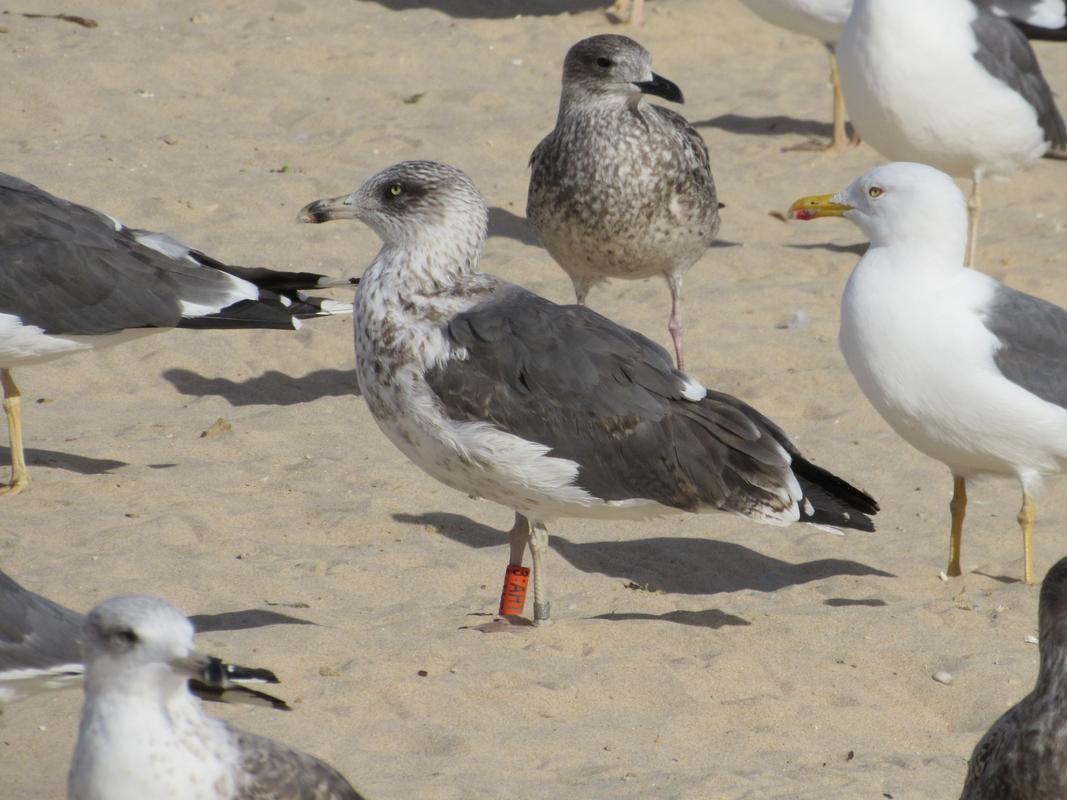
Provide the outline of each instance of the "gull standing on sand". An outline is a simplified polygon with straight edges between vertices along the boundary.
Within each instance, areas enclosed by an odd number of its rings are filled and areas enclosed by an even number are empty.
[[[995,722],[977,744],[970,758],[966,780],[960,800],[1061,800],[1067,796],[1067,705],[1064,701],[1064,693],[1067,688],[1067,557],[1054,564],[1044,579],[1039,599],[1039,663],[1037,680],[1033,690]]]
[[[299,213],[303,222],[358,218],[382,237],[383,247],[363,276],[355,300],[356,361],[360,390],[380,428],[416,465],[449,487],[502,504],[516,511],[502,615],[520,615],[525,590],[510,591],[512,579],[530,575],[521,563],[528,543],[532,554],[536,621],[549,619],[543,558],[548,542],[545,522],[563,517],[633,520],[681,512],[728,511],[776,526],[801,521],[869,530],[878,505],[866,494],[806,460],[776,425],[736,398],[707,389],[675,367],[664,348],[582,306],[562,306],[478,270],[479,258],[486,234],[487,208],[475,185],[459,170],[436,162],[415,161],[387,167],[350,195],[312,202]]]
[[[0,704],[14,702],[35,694],[81,685],[85,672],[80,643],[85,616],[26,589],[0,571]],[[269,706],[278,709],[289,709],[283,701],[251,688],[247,684],[278,684],[278,678],[268,670],[229,664],[213,657],[206,657],[200,672],[189,679],[189,689],[201,699]]]
[[[286,272],[226,265],[163,234],[128,228],[106,214],[56,197],[18,178],[0,172],[0,376],[10,436],[12,476],[10,485],[0,488],[0,494],[18,494],[30,485],[22,443],[21,396],[11,373],[13,367],[49,361],[70,353],[113,344],[171,328],[299,328],[301,318],[351,313],[351,305],[307,296],[301,291],[350,284],[351,280],[331,280],[319,274]]]
[[[156,598],[134,596],[109,599],[92,610],[86,619],[83,636],[86,667],[86,692],[78,739],[68,779],[68,800],[337,800],[359,800],[360,796],[336,770],[319,760],[274,741],[236,729],[221,720],[208,716],[187,687],[188,679],[204,670],[205,657],[193,650],[193,626],[176,608]]]
[[[719,208],[707,148],[700,134],[678,113],[643,101],[646,94],[681,103],[684,96],[675,84],[650,71],[651,54],[631,38],[602,34],[578,42],[568,51],[564,63],[561,98],[555,129],[533,150],[526,215],[548,252],[571,277],[578,305],[584,305],[590,287],[611,278],[638,279],[661,276],[668,282],[672,300],[669,328],[679,369],[683,369],[681,292],[684,276],[710,245],[719,229]]]
[[[1049,153],[1067,156],[1067,129],[1026,37],[1008,20],[968,0],[856,0],[838,44],[842,86],[852,122],[865,140],[889,160],[924,162],[954,176],[972,179],[971,214],[966,264],[975,266],[980,207],[979,183],[988,174],[1011,174]]]
[[[1025,581],[1034,583],[1032,540],[1035,511],[1033,495],[1043,479],[1067,468],[1067,311],[1042,299],[1015,290],[963,265],[967,239],[967,206],[951,177],[923,164],[892,163],[867,172],[838,194],[800,198],[789,211],[797,219],[846,216],[870,239],[870,247],[853,270],[843,294],[839,343],[845,359],[864,394],[892,428],[915,448],[947,465],[954,479],[948,576],[960,576],[960,550],[969,478],[985,475],[1015,476],[1024,495],[1018,521],[1023,536]]]
[[[785,29],[816,39],[828,50],[831,68],[831,82],[833,90],[833,121],[831,141],[824,145],[810,143],[786,149],[794,150],[819,149],[843,150],[854,144],[858,144],[858,139],[850,140],[846,128],[845,102],[841,87],[836,51],[836,46],[843,25],[851,10],[853,0],[741,0],[747,7],[767,22]]]

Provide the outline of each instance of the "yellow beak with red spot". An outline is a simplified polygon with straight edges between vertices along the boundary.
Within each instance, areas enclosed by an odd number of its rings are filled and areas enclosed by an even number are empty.
[[[853,209],[850,205],[834,202],[833,198],[838,195],[828,195],[830,194],[804,197],[795,201],[790,207],[787,215],[791,218],[801,220],[810,220],[822,217],[843,217],[847,211]]]

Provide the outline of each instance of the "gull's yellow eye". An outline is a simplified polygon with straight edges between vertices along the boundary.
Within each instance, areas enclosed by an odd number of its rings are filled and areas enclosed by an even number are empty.
[[[868,191],[869,196],[873,199],[877,199],[884,194],[884,190],[877,186],[871,186]]]
[[[398,184],[393,184],[389,190],[392,196],[399,196],[402,192],[402,187]]]

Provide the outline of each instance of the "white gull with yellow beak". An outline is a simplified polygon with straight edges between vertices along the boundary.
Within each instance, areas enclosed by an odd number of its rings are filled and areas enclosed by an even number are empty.
[[[1067,464],[1067,311],[1051,303],[1017,291],[963,265],[968,235],[967,204],[951,177],[931,167],[912,163],[891,163],[868,172],[839,194],[801,198],[789,210],[796,219],[842,216],[856,224],[870,239],[870,247],[852,272],[843,295],[839,341],[846,361],[864,394],[897,433],[920,451],[947,464],[954,478],[949,576],[960,576],[960,548],[968,479],[980,475],[1016,476],[1024,495],[1018,521],[1023,534],[1026,582],[1034,583],[1032,536],[1035,514],[1033,496],[1043,477],[1061,472]]]

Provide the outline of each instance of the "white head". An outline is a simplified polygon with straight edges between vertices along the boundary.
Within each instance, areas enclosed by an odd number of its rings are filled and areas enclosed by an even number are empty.
[[[96,606],[86,618],[83,637],[83,655],[85,660],[87,690],[115,686],[143,689],[154,686],[164,692],[185,691],[188,679],[200,673],[204,659],[195,652],[193,646],[193,627],[187,618],[171,605],[155,598],[143,596],[127,596],[109,599]]]
[[[388,167],[368,179],[359,189],[348,195],[315,201],[304,207],[298,215],[298,222],[318,223],[339,219],[359,219],[378,233],[387,247],[404,247],[430,253],[442,253],[475,267],[486,236],[488,215],[486,204],[472,181],[459,169],[433,161],[407,161]]]
[[[963,265],[968,235],[968,212],[965,199],[951,177],[932,167],[919,163],[897,162],[877,167],[855,180],[845,189],[837,194],[805,197],[795,202],[788,211],[794,219],[809,220],[824,217],[844,216],[858,226],[875,247],[918,248],[926,252],[937,251],[953,264]]]

